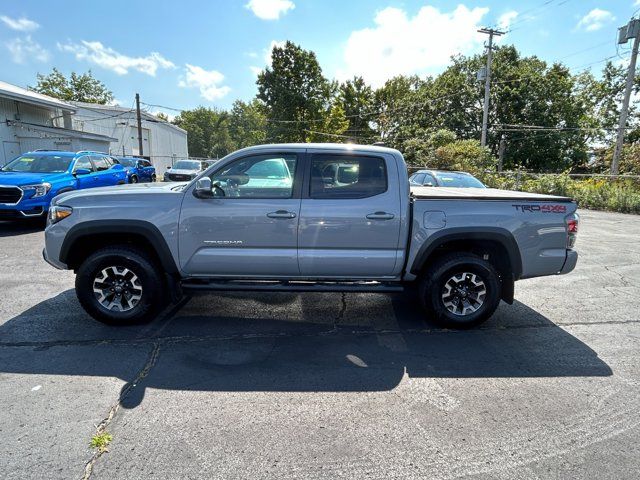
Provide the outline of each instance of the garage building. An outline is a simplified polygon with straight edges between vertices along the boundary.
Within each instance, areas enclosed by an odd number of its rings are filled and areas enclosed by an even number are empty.
[[[5,82],[0,81],[0,166],[5,164],[22,153],[39,149],[45,149],[71,151],[90,150],[107,152],[111,144],[118,140],[110,136],[88,131],[82,131],[74,130],[72,118],[78,107],[49,96],[40,94]]]

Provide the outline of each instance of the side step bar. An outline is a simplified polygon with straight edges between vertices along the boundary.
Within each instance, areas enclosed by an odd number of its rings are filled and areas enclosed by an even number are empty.
[[[184,291],[194,292],[201,291],[256,291],[279,292],[354,292],[387,293],[400,292],[404,291],[404,286],[396,284],[375,282],[323,282],[301,281],[256,281],[236,280],[220,281],[216,280],[206,281],[199,280],[187,280],[182,282],[181,285]]]

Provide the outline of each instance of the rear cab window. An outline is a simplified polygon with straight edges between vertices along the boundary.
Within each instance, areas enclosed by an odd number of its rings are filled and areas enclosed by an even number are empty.
[[[313,199],[347,199],[371,197],[386,192],[388,187],[386,162],[382,157],[332,154],[312,154],[311,159],[311,172],[309,190],[309,196]]]

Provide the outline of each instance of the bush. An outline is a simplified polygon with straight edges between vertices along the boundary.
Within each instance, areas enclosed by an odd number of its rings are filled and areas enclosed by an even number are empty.
[[[502,189],[526,191],[537,193],[568,196],[576,200],[580,207],[585,208],[640,214],[640,183],[629,180],[588,179],[582,180],[575,180],[565,174],[555,175],[546,174],[536,175],[522,173],[519,178],[516,174],[499,175],[494,173],[485,173],[480,176],[482,181],[489,187]]]

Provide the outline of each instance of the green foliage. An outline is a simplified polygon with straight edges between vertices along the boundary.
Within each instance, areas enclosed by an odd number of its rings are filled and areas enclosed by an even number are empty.
[[[640,214],[640,183],[629,180],[590,179],[580,180],[573,179],[566,174],[554,175],[550,174],[544,175],[521,174],[503,175],[485,173],[478,176],[488,187],[532,192],[537,193],[569,196],[578,202],[579,207],[586,208]]]
[[[248,103],[238,100],[234,102],[230,112],[228,124],[229,130],[229,134],[234,144],[234,148],[237,149],[264,143],[266,142],[266,128],[267,124],[264,106],[257,100],[255,99]]]
[[[97,449],[101,453],[108,451],[108,446],[113,439],[112,435],[108,433],[103,431],[104,432],[97,433],[93,436],[89,444],[90,448]]]
[[[331,125],[338,127],[336,131],[328,132],[337,135],[342,134],[348,126],[339,117],[339,112],[335,110],[333,101],[338,85],[328,81],[323,74],[314,52],[305,50],[288,40],[283,47],[273,47],[271,65],[259,74],[257,79],[258,91],[257,97],[265,106],[267,114],[267,137],[273,142],[305,142],[312,133]]]
[[[338,93],[338,100],[344,112],[345,118],[349,123],[344,133],[351,140],[358,143],[368,143],[378,136],[376,134],[370,123],[371,114],[374,102],[374,93],[371,87],[367,85],[362,77],[355,77],[340,85]]]
[[[37,83],[35,87],[29,87],[34,91],[66,101],[76,101],[89,103],[104,104],[112,102],[114,98],[112,92],[106,88],[104,84],[93,76],[91,70],[83,74],[79,74],[72,72],[69,78],[65,77],[59,70],[53,67],[53,71],[47,75],[37,74]]]
[[[230,136],[228,123],[229,119],[229,113],[213,108],[199,107],[195,109],[182,111],[174,120],[173,123],[178,126],[184,129],[188,132],[188,148],[191,156],[199,157],[216,158],[221,157],[234,150],[234,144]]]

